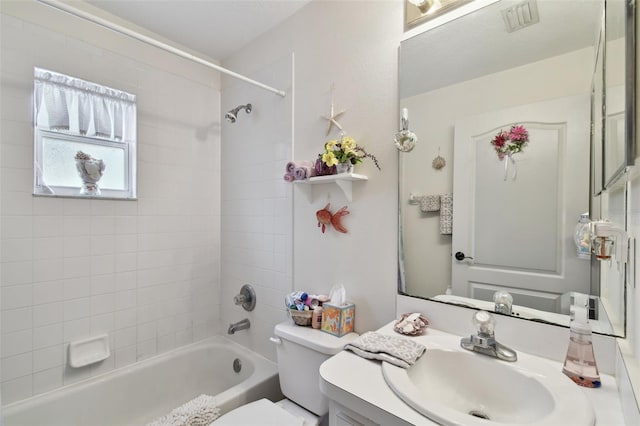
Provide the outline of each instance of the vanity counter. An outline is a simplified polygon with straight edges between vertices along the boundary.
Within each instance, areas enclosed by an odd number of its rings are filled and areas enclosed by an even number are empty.
[[[436,424],[413,409],[399,398],[386,383],[382,372],[381,361],[363,359],[350,351],[342,351],[322,364],[320,368],[320,389],[332,402],[332,408],[341,406],[364,417],[351,424],[410,425],[432,425]],[[597,426],[624,425],[624,420],[616,382],[613,376],[601,374],[602,387],[598,389],[580,388],[585,394],[594,408]],[[433,336],[451,337],[459,340],[460,337],[429,328],[423,336],[406,338],[415,339],[429,348],[429,338]],[[380,334],[400,336],[392,330],[394,321],[377,330]],[[556,364],[559,372],[562,368],[562,363],[548,360],[551,364]],[[343,424],[350,423],[341,418]],[[329,413],[332,418],[336,413]],[[350,421],[352,416],[347,415]]]

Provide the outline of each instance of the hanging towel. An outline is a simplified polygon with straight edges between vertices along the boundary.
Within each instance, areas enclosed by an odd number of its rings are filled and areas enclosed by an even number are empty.
[[[344,348],[352,351],[363,358],[381,360],[403,368],[407,368],[414,364],[417,360],[426,350],[425,346],[409,339],[400,337],[385,335],[374,332],[366,332],[358,338],[344,347]]]
[[[451,235],[452,233],[453,202],[453,194],[444,194],[440,196],[441,201],[440,216],[440,234],[445,235]]]
[[[422,196],[420,200],[420,208],[422,212],[434,212],[440,210],[441,206],[441,197],[438,195],[429,195],[425,196]]]
[[[220,409],[216,405],[214,397],[203,394],[175,409],[166,415],[146,425],[149,426],[209,426],[220,414]]]

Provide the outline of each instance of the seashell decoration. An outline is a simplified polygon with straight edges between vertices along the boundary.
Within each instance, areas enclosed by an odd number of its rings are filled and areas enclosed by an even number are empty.
[[[83,183],[80,192],[81,195],[102,195],[97,183],[103,175],[106,166],[103,160],[94,158],[87,154],[79,150],[75,155],[76,167]]]
[[[432,167],[437,170],[440,170],[446,166],[446,160],[441,156],[440,155],[440,147],[438,150],[438,156],[433,159],[432,163]]]

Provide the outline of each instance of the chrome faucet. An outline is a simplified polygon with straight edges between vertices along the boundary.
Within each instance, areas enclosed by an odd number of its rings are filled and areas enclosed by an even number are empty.
[[[460,344],[462,348],[500,359],[506,361],[513,362],[517,360],[517,355],[515,351],[497,342],[494,336],[495,321],[492,315],[486,311],[480,310],[475,313],[473,317],[473,322],[476,327],[477,334],[469,337],[461,339]]]
[[[228,332],[229,335],[232,335],[237,331],[248,329],[250,328],[250,323],[249,319],[244,319],[240,321],[229,325]]]

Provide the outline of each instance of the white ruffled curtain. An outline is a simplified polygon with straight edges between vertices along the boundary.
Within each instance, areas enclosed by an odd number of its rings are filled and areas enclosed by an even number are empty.
[[[42,129],[60,131],[72,134],[110,139],[115,141],[134,142],[136,138],[136,96],[131,94],[47,70],[35,68],[35,92],[34,97],[36,126]]]

